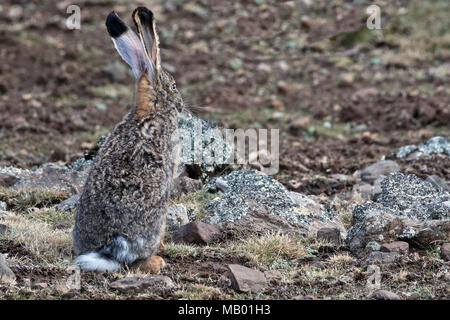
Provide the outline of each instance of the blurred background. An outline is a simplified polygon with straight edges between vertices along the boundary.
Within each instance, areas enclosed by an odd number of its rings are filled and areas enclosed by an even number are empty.
[[[173,74],[185,100],[193,113],[227,128],[280,128],[281,171],[276,178],[289,188],[300,192],[332,194],[349,185],[329,178],[333,174],[350,174],[407,144],[417,144],[437,135],[450,136],[450,0],[374,1],[381,9],[381,30],[368,30],[366,9],[373,1],[315,0],[280,1],[260,0],[184,0],[152,1],[100,0],[70,1],[23,1],[3,0],[0,5],[0,165],[30,168],[49,162],[71,162],[96,145],[97,139],[108,132],[129,109],[133,98],[134,80],[127,66],[115,51],[104,24],[107,14],[114,10],[131,25],[131,13],[137,5],[145,5],[154,11],[160,36],[163,66]],[[434,173],[449,180],[449,158],[431,158],[412,163],[402,163],[404,171],[425,177]],[[65,23],[68,5],[78,5],[81,10],[81,30],[69,30]]]

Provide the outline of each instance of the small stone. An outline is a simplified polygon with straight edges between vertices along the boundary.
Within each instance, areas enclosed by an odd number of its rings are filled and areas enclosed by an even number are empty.
[[[392,292],[385,290],[377,290],[377,291],[373,293],[372,298],[378,300],[400,300],[401,298],[396,294]]]
[[[14,284],[16,279],[15,275],[8,265],[6,259],[4,255],[0,253],[0,283],[5,284]]]
[[[379,176],[384,175],[386,175],[390,173],[397,172],[400,170],[400,166],[394,161],[390,160],[384,160],[373,164],[363,170],[362,170],[360,175],[362,180],[367,182],[371,182],[376,180]]]
[[[301,117],[292,121],[289,125],[289,129],[293,134],[297,134],[301,133],[302,130],[307,130],[310,124],[310,118],[308,117]]]
[[[228,267],[231,282],[233,287],[236,291],[243,292],[256,292],[261,290],[265,288],[266,283],[266,279],[263,273],[259,271],[245,267],[241,265],[234,264],[230,264]]]
[[[368,249],[372,251],[380,251],[381,247],[381,246],[378,242],[374,241],[371,241],[366,244],[366,249]]]
[[[450,243],[444,243],[440,248],[442,258],[446,261],[450,261]]]
[[[383,244],[381,245],[381,249],[379,249],[383,252],[396,252],[400,254],[408,254],[409,250],[409,245],[407,242],[401,241],[394,241],[394,242]]]
[[[369,264],[389,264],[395,262],[395,261],[400,255],[399,253],[395,252],[388,252],[374,251],[367,257],[366,262]]]
[[[153,275],[155,276],[142,277],[136,276],[124,278],[113,282],[110,285],[111,288],[115,289],[124,293],[134,293],[141,292],[148,289],[154,291],[159,294],[167,290],[175,288],[175,284],[169,277],[162,275]]]
[[[320,269],[320,270],[324,268],[324,266],[323,262],[319,261],[317,261],[313,263],[310,266],[310,267],[318,269]]]
[[[144,260],[134,263],[132,267],[141,271],[141,272],[154,274],[158,274],[166,265],[165,261],[161,257],[157,256],[152,256]]]
[[[0,225],[0,236],[2,236],[6,234],[9,230],[10,229],[7,225],[1,224]]]
[[[56,284],[54,287],[55,290],[59,293],[63,295],[69,294],[70,290],[67,286],[66,284]]]
[[[48,288],[48,284],[43,282],[39,282],[41,283],[36,283],[35,282],[34,287],[40,289],[44,289]]]
[[[14,184],[17,179],[15,176],[4,173],[0,173],[0,187],[10,187]]]
[[[336,245],[340,245],[342,238],[341,240],[340,230],[337,228],[322,228],[318,230],[317,235],[317,239],[332,243]]]
[[[432,175],[427,177],[426,181],[430,182],[435,186],[441,191],[446,191],[450,192],[450,186],[442,179],[438,176],[436,175]]]
[[[373,192],[373,186],[367,183],[361,183],[353,186],[353,192],[357,194],[362,198],[367,200],[371,199]]]
[[[169,232],[170,231],[171,232],[178,229],[180,227],[189,223],[189,218],[187,212],[187,210],[185,206],[181,204],[176,204],[168,207],[167,220],[166,224]]]
[[[81,194],[76,194],[58,204],[57,207],[58,210],[65,211],[69,211],[75,208],[79,202]]]
[[[173,235],[173,241],[176,243],[185,243],[192,244],[207,245],[216,239],[220,236],[221,232],[220,228],[216,225],[209,224],[199,221],[194,221],[196,222],[191,222],[183,226],[177,231]]]

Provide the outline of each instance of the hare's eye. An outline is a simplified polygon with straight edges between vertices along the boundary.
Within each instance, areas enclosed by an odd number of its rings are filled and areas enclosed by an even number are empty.
[[[176,85],[175,81],[172,85],[172,90],[175,90],[176,89]]]

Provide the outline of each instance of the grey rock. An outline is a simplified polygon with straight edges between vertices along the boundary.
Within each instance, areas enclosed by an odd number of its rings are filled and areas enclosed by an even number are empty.
[[[0,283],[5,284],[14,284],[16,279],[15,275],[8,265],[6,259],[4,255],[0,253]]]
[[[392,292],[384,290],[378,290],[372,294],[372,299],[381,300],[401,300],[401,298],[396,294]]]
[[[220,191],[215,199],[208,202],[205,206],[206,215],[203,221],[214,224],[232,223],[244,228],[250,228],[254,232],[280,230],[293,230],[310,235],[315,235],[321,227],[337,227],[344,234],[345,230],[337,214],[329,208],[304,195],[288,192],[285,187],[272,178],[255,170],[239,170],[221,177],[221,185],[226,184],[225,192],[218,190],[216,177],[212,179],[204,188],[209,192],[215,192]]]
[[[353,192],[357,194],[363,199],[368,200],[372,199],[373,189],[374,188],[371,184],[365,183],[358,183],[360,184],[355,184],[353,187]]]
[[[2,201],[0,201],[0,210],[2,210],[6,211],[7,209],[7,203]]]
[[[390,264],[394,262],[401,256],[399,253],[395,252],[387,252],[375,251],[370,253],[366,260],[366,263],[370,265],[373,264]]]
[[[450,238],[450,212],[448,204],[450,194],[439,189],[430,182],[421,179],[413,175],[405,175],[398,172],[387,176],[381,183],[382,191],[375,202],[367,202],[363,205],[357,205],[353,211],[352,224],[346,239],[351,251],[356,254],[360,253],[370,241],[391,242],[398,240],[406,240],[422,245],[427,245],[435,241],[444,241]]]
[[[369,241],[366,245],[366,247],[365,248],[370,250],[371,251],[380,251],[381,247],[381,246],[378,242],[374,241]]]
[[[129,277],[118,280],[111,283],[110,287],[124,293],[134,293],[141,292],[147,290],[153,291],[157,294],[163,293],[176,287],[174,283],[169,277],[162,275],[156,275],[152,276],[142,277],[137,276]]]
[[[207,245],[218,238],[221,233],[221,229],[217,225],[213,225],[209,224],[199,221],[194,221],[196,222],[191,222],[183,226],[173,233],[172,240],[176,243],[182,243],[203,245]]]
[[[18,175],[15,175],[17,179],[12,187],[17,189],[24,188],[45,188],[60,191],[68,191],[74,194],[79,193],[82,189],[86,180],[88,173],[84,171],[76,171],[64,165],[59,165],[52,163],[48,163],[33,171],[16,171]]]
[[[390,241],[394,241],[402,234],[402,223],[400,218],[396,216],[394,211],[372,202],[366,202],[365,204],[356,206],[352,215],[352,225],[347,235],[347,242],[352,252],[356,254],[361,253],[368,243],[372,241],[381,242]]]
[[[426,155],[436,153],[444,154],[450,157],[450,138],[446,137],[437,136],[430,139],[425,143],[417,146],[415,145],[411,145],[405,146],[399,149],[396,154],[396,158],[404,158],[413,153],[413,152],[417,152],[418,156],[422,155]]]
[[[178,229],[179,227],[189,223],[189,218],[187,212],[187,210],[185,206],[181,204],[176,204],[168,207],[167,220],[166,224],[169,232],[171,232]]]
[[[450,193],[440,190],[429,181],[425,181],[414,175],[406,175],[399,173],[390,175],[381,183],[382,192],[376,201],[389,209],[395,210],[398,214],[414,220],[424,221],[432,219],[436,219],[441,220],[450,218],[450,208],[446,203],[450,198]]]
[[[181,151],[181,157],[182,167],[186,166],[190,172],[195,172],[200,178],[205,179],[218,171],[226,167],[233,152],[232,146],[228,144],[224,137],[223,131],[213,124],[205,120],[183,112],[179,117],[178,124],[180,133]]]
[[[340,245],[342,240],[341,237],[340,230],[337,228],[322,228],[318,230],[317,235],[317,239],[332,243],[335,245]]]
[[[76,194],[58,204],[57,207],[58,210],[65,211],[70,211],[73,209],[75,209],[79,202],[81,194]]]
[[[7,225],[1,224],[0,225],[0,236],[4,236],[10,229]]]
[[[395,252],[401,254],[408,254],[409,250],[409,245],[407,242],[401,241],[394,241],[394,242],[382,244],[380,250],[383,252]]]
[[[450,243],[444,243],[440,248],[442,258],[446,261],[450,261]]]
[[[266,284],[266,280],[265,275],[261,272],[257,270],[251,269],[241,265],[233,264],[228,265],[229,274],[232,286],[236,291],[243,292],[257,292],[263,290]]]
[[[170,196],[172,198],[181,198],[185,196],[187,194],[201,190],[203,184],[201,180],[192,179],[188,177],[184,176],[180,176],[174,179],[172,188]]]
[[[400,166],[394,161],[388,160],[383,160],[385,161],[380,161],[369,166],[363,170],[362,170],[360,175],[362,180],[364,181],[371,182],[375,181],[378,177],[382,175],[386,175],[390,173],[397,172],[400,170]]]
[[[438,176],[436,175],[432,175],[427,177],[426,181],[430,182],[441,191],[445,191],[450,192],[450,186],[442,179]]]

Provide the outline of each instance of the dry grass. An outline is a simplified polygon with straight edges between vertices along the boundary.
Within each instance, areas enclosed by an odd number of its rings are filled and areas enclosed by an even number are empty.
[[[344,264],[350,264],[354,262],[355,262],[355,258],[354,258],[348,253],[344,253],[342,254],[336,254],[330,257],[329,260],[330,263],[343,265]]]
[[[72,246],[72,240],[70,230],[54,230],[49,223],[32,219],[28,219],[22,216],[16,215],[13,216],[5,217],[2,223],[6,225],[10,228],[9,232],[4,237],[8,240],[13,240],[14,242],[22,244],[28,250],[40,258],[52,261],[67,258],[70,254]]]
[[[14,189],[10,188],[0,187],[0,200],[6,202],[9,210],[12,210],[20,212],[25,212],[28,208],[37,207],[46,207],[51,206],[64,200],[69,197],[69,193],[65,191],[59,191],[51,189],[32,189],[28,188],[20,189]]]

